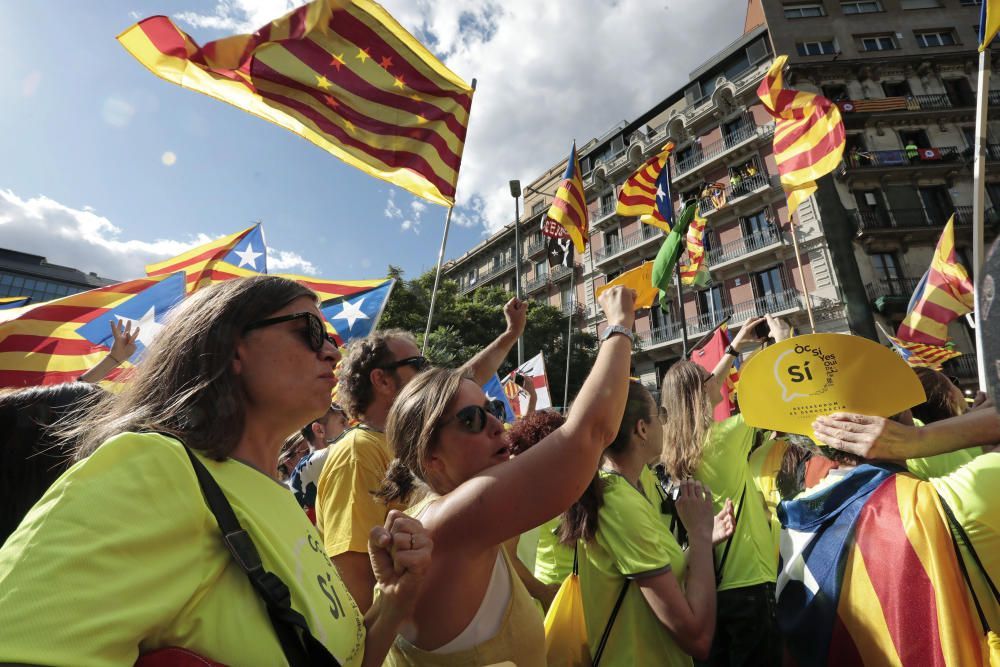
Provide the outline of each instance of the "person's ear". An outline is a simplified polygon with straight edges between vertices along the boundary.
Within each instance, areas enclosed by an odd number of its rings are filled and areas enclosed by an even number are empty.
[[[311,425],[311,429],[314,436],[314,440],[321,442],[325,439],[325,429],[323,424],[319,420]]]
[[[238,376],[242,374],[242,343],[238,342],[235,347],[235,350],[233,358],[231,362],[231,368],[234,374]]]
[[[647,436],[648,428],[649,424],[645,420],[641,418],[637,420],[633,431],[635,435],[639,437],[640,439],[645,440]]]

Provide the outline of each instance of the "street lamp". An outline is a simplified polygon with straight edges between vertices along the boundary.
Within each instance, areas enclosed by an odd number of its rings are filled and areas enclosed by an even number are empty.
[[[522,299],[521,284],[521,255],[519,225],[519,199],[521,195],[521,186],[520,181],[516,179],[509,181],[510,194],[514,198],[515,208],[514,228],[515,234],[515,295],[518,299]],[[517,340],[517,358],[519,369],[523,362],[524,351],[523,346],[523,335]]]

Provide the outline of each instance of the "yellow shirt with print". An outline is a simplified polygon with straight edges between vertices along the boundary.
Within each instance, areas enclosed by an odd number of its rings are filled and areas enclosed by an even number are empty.
[[[713,494],[715,512],[721,511],[726,498],[732,498],[735,514],[740,511],[740,497],[746,489],[742,508],[718,588],[720,591],[776,581],[778,560],[765,501],[751,474],[748,456],[754,440],[754,429],[746,425],[741,414],[712,425],[703,452],[702,461],[694,475],[696,479],[709,486]],[[716,546],[716,563],[720,563],[726,546],[724,542]]]
[[[85,667],[133,665],[139,654],[163,647],[183,647],[223,664],[268,667],[287,663],[262,601],[223,544],[219,527],[205,502],[190,461],[180,442],[164,435],[127,433],[108,440],[85,460],[76,464],[54,483],[0,550],[0,663]],[[292,607],[304,615],[313,634],[342,664],[357,665],[362,661],[365,633],[363,618],[323,550],[318,535],[288,489],[252,467],[234,460],[215,461],[199,456],[231,503],[242,526],[251,536],[267,570],[279,576],[290,589]]]
[[[683,588],[686,563],[685,555],[669,530],[669,516],[660,513],[660,499],[650,487],[652,476],[644,473],[641,493],[620,475],[601,470],[601,478],[605,480],[604,501],[599,513],[595,541],[580,546],[580,579],[591,654],[595,652],[626,578],[634,580],[671,570]],[[643,596],[637,584],[633,582],[629,586],[601,658],[602,667],[645,665],[690,666],[693,660],[676,643],[672,635],[658,620]]]
[[[369,532],[373,527],[383,525],[390,509],[406,509],[404,504],[386,504],[374,496],[382,483],[389,465],[394,456],[387,442],[385,434],[359,424],[350,429],[331,445],[317,484],[316,512],[317,528],[322,536],[325,550],[331,558],[346,552],[367,553]]]

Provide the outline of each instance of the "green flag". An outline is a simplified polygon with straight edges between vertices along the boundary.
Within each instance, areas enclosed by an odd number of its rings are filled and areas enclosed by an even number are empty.
[[[652,285],[660,290],[660,296],[661,304],[666,295],[665,292],[670,285],[674,268],[680,256],[689,225],[693,221],[697,208],[697,201],[691,201],[685,207],[661,247],[654,261],[652,272]]]

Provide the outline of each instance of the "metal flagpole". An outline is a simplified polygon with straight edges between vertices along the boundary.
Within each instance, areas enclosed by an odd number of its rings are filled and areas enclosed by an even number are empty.
[[[684,361],[688,360],[688,337],[686,323],[686,319],[684,315],[684,305],[682,283],[679,262],[675,263],[676,285],[676,291],[679,304],[679,311],[681,323],[682,339],[682,354]]]
[[[441,275],[442,267],[450,226],[451,216],[452,218],[453,207],[449,207],[448,209],[437,265],[436,274],[430,301],[428,317],[425,332],[421,353],[426,354],[429,336],[431,329],[437,292]]]
[[[570,302],[571,306],[568,318],[567,339],[566,367],[564,389],[563,413],[565,416],[568,402],[570,363],[573,322],[573,312],[575,308],[576,297],[575,296],[575,261],[573,254],[575,249],[571,246],[568,250],[570,261],[571,274],[570,285]]]
[[[795,212],[790,212],[789,217],[791,234],[793,242],[793,246],[801,285],[801,290],[804,296],[810,326],[812,333],[816,333],[816,331],[809,292],[807,288],[797,239],[796,228],[793,218]]]
[[[515,243],[514,247],[515,255],[515,297],[520,300],[522,298],[521,281],[521,250],[519,228],[519,199],[521,195],[521,185],[519,180],[512,180],[509,182],[510,192],[515,202],[515,208],[514,231]],[[522,335],[517,340],[517,362],[519,367],[524,361],[524,340]]]
[[[975,310],[976,315],[975,342],[977,357],[977,371],[980,390],[985,391],[986,385],[985,359],[983,352],[983,328],[980,324],[980,285],[981,271],[984,261],[985,173],[987,153],[987,120],[990,73],[990,48],[985,48],[979,55],[979,68],[976,115],[976,134],[973,173],[974,178],[973,199],[973,271]]]
[[[429,334],[431,330],[434,310],[440,279],[444,255],[446,247],[452,214],[454,206],[448,208],[444,230],[437,263],[435,279],[432,291],[425,334],[421,353],[425,355],[427,348]],[[477,85],[477,80],[473,79],[471,83],[471,87],[475,92]],[[456,175],[456,185],[457,183],[457,173]]]

